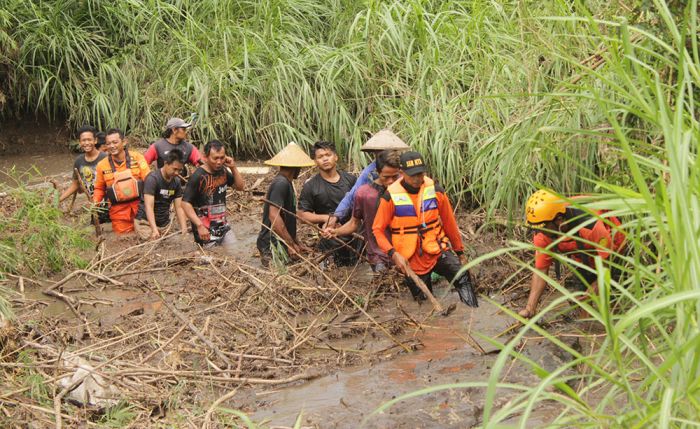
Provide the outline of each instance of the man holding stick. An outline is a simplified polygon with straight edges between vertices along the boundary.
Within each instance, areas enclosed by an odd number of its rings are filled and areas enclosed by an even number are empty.
[[[71,185],[59,196],[59,203],[73,195],[74,199],[78,192],[85,192],[87,197],[91,202],[94,188],[96,173],[96,165],[108,155],[96,148],[97,140],[97,132],[95,128],[91,126],[84,126],[77,131],[80,149],[84,152],[76,158],[73,165],[73,175]],[[104,210],[105,215],[101,217],[101,223],[108,222],[109,219]]]
[[[404,152],[400,158],[401,169],[403,177],[389,186],[379,200],[379,205],[373,225],[373,232],[378,245],[391,259],[399,271],[407,276],[406,283],[415,299],[420,300],[425,299],[424,294],[412,278],[416,276],[426,285],[428,290],[432,292],[431,274],[435,272],[453,282],[462,302],[473,307],[478,306],[469,273],[465,271],[458,275],[462,265],[467,263],[459,231],[452,207],[443,188],[426,175],[426,167],[422,156],[416,152]],[[390,232],[390,238],[385,234],[388,227]]]
[[[293,257],[301,253],[309,251],[308,247],[299,242],[297,238],[296,197],[293,182],[299,175],[301,168],[313,166],[315,162],[300,148],[294,143],[290,143],[270,160],[265,161],[265,164],[279,167],[279,173],[272,181],[266,195],[263,210],[262,226],[257,239],[257,247],[264,265],[268,264],[273,254],[273,249],[278,249]]]
[[[372,231],[373,222],[377,211],[377,204],[379,196],[393,183],[400,178],[400,152],[395,150],[385,150],[378,154],[374,162],[378,175],[377,179],[372,182],[362,185],[357,191],[352,202],[352,216],[350,220],[338,228],[326,227],[321,234],[328,239],[335,237],[352,235],[362,224],[367,253],[367,259],[375,273],[384,272],[391,264],[390,258],[378,247]]]
[[[329,142],[319,141],[314,144],[311,150],[311,155],[318,169],[318,173],[305,182],[302,188],[298,205],[298,215],[301,220],[322,227],[326,227],[336,208],[343,198],[352,188],[356,181],[356,177],[346,172],[337,169],[338,156],[334,145]],[[324,253],[331,253],[333,261],[339,266],[354,264],[357,259],[358,241],[353,241],[352,237],[345,236],[335,239],[321,238],[317,247]],[[349,218],[343,218],[343,222]]]

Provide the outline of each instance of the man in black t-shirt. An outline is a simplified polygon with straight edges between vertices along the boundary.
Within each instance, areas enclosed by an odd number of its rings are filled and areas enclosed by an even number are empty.
[[[145,178],[143,191],[134,223],[134,229],[142,240],[155,239],[159,238],[163,229],[170,225],[170,208],[173,203],[182,235],[187,234],[187,228],[186,217],[181,205],[183,192],[178,175],[184,165],[182,152],[174,148],[164,157],[164,166],[153,171]]]
[[[263,264],[267,265],[273,256],[281,256],[277,253],[273,253],[273,247],[285,253],[283,259],[286,259],[286,253],[293,257],[310,249],[297,240],[297,233],[295,212],[296,200],[295,193],[292,181],[297,178],[302,167],[313,166],[314,162],[294,143],[290,143],[270,160],[265,161],[265,164],[280,167],[279,173],[273,180],[267,192],[263,208],[263,224],[257,239],[257,247],[260,253]]]
[[[187,136],[188,130],[194,124],[186,122],[180,118],[171,118],[166,125],[166,129],[162,137],[151,144],[144,155],[147,164],[151,164],[155,159],[158,168],[162,167],[167,154],[174,149],[181,151],[184,163],[197,167],[201,164],[201,156],[196,146],[186,140]],[[189,173],[186,167],[181,170],[182,177],[187,177]]]
[[[299,219],[318,225],[323,228],[327,225],[336,208],[342,200],[347,192],[351,190],[357,178],[349,173],[337,169],[338,156],[332,143],[320,141],[312,146],[311,154],[318,169],[319,173],[312,177],[303,185],[298,205]],[[338,265],[351,265],[357,260],[357,244],[352,238],[344,237],[329,239],[322,238],[319,242],[320,251],[327,252],[333,250],[333,260]],[[349,219],[340,220],[344,222]]]
[[[81,191],[81,187],[79,181],[82,181],[84,187],[90,195],[87,196],[88,200],[92,201],[92,194],[94,190],[94,183],[96,175],[96,164],[108,155],[100,151],[96,148],[97,140],[97,130],[91,126],[84,126],[78,130],[79,145],[83,153],[76,158],[73,165],[72,180],[70,186],[59,196],[59,203],[71,196]],[[100,223],[109,222],[108,215],[104,216],[101,211],[100,218]]]
[[[188,181],[183,198],[183,206],[185,213],[192,224],[192,229],[195,241],[199,244],[222,244],[230,230],[226,217],[226,195],[227,187],[231,186],[240,191],[244,190],[245,184],[244,179],[236,167],[234,159],[226,155],[223,143],[217,140],[212,140],[203,147],[203,165],[196,169]]]

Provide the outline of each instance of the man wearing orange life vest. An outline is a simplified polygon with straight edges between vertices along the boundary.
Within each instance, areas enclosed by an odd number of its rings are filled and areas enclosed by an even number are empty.
[[[533,243],[537,249],[535,255],[535,267],[546,275],[553,261],[551,252],[566,254],[572,259],[593,269],[592,271],[572,266],[585,285],[597,290],[594,256],[599,256],[604,259],[608,258],[611,252],[620,252],[625,246],[625,234],[618,228],[621,224],[618,218],[611,216],[601,219],[581,209],[574,207],[566,200],[547,190],[540,190],[531,195],[526,204],[526,221],[536,231],[533,237]],[[540,298],[546,286],[546,280],[534,272],[531,282],[531,287],[526,307],[518,313],[521,317],[530,318],[535,315]],[[570,237],[564,237],[548,253],[544,251],[563,235],[570,232]],[[602,216],[604,212],[599,210],[595,215]],[[575,200],[582,197],[574,197],[570,200]]]
[[[144,181],[150,170],[143,157],[140,153],[127,150],[123,132],[119,129],[113,128],[106,132],[105,140],[108,156],[97,164],[95,186],[93,197],[93,202],[98,205],[106,195],[110,203],[109,214],[112,224],[113,231],[118,234],[128,233],[134,230],[133,222],[137,212]]]
[[[372,229],[379,248],[391,258],[399,271],[406,274],[411,270],[419,276],[432,292],[431,274],[435,272],[453,282],[462,302],[473,307],[479,306],[469,274],[466,270],[455,280],[463,264],[467,262],[453,210],[443,188],[425,175],[426,169],[422,156],[416,152],[405,152],[400,157],[401,168],[403,178],[394,182],[379,199],[379,204]],[[417,286],[407,276],[406,283],[415,299],[425,299]],[[390,239],[386,236],[387,227],[390,232]]]

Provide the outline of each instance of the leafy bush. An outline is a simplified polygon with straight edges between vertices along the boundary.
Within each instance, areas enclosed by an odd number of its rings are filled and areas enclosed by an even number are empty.
[[[57,193],[52,189],[28,189],[23,185],[13,188],[0,185],[0,190],[7,194],[2,198],[0,222],[0,272],[46,274],[59,271],[67,267],[83,267],[86,262],[80,255],[81,251],[89,248],[92,244],[88,239],[85,231],[63,222],[63,214],[57,207]]]

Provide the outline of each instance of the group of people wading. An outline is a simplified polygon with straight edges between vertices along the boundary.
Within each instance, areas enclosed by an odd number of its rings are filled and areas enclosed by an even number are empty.
[[[308,154],[293,142],[264,163],[279,168],[264,197],[261,227],[256,243],[263,265],[310,257],[312,249],[299,239],[296,229],[299,221],[316,226],[319,238],[316,248],[322,256],[314,259],[322,270],[332,266],[354,265],[362,257],[378,275],[393,267],[405,275],[405,283],[415,300],[424,300],[432,289],[433,273],[444,277],[454,285],[461,301],[472,307],[478,306],[471,275],[462,267],[468,263],[452,206],[444,188],[429,176],[425,159],[391,131],[381,129],[360,148],[374,159],[357,177],[337,168],[338,156],[334,144],[323,141],[316,142]],[[213,139],[204,145],[201,152],[186,139],[192,124],[179,118],[171,118],[167,123],[162,137],[151,144],[144,154],[129,149],[123,131],[114,128],[100,134],[92,127],[84,127],[77,131],[82,154],[75,160],[72,184],[60,195],[60,202],[81,190],[86,193],[99,213],[99,222],[111,222],[113,233],[120,234],[136,232],[142,240],[157,240],[170,225],[173,211],[181,234],[188,235],[190,230],[196,243],[208,247],[232,240],[231,226],[227,220],[226,197],[228,187],[243,192],[246,182],[222,142]],[[536,246],[535,265],[541,274],[533,274],[529,300],[520,315],[526,318],[534,316],[546,283],[544,277],[552,264],[552,252],[568,253],[578,264],[576,277],[595,289],[595,278],[591,275],[594,255],[604,258],[624,248],[625,238],[617,218],[591,215],[572,206],[573,199],[563,199],[547,189],[532,194],[526,205],[526,221],[534,229],[533,240]],[[294,183],[303,168],[314,166],[318,172],[304,183],[297,199]],[[151,171],[150,165],[155,161],[157,167]]]

